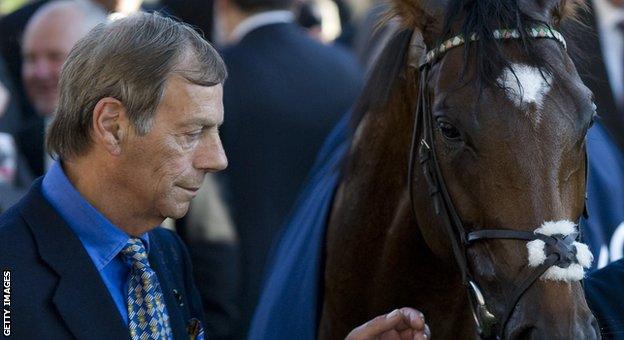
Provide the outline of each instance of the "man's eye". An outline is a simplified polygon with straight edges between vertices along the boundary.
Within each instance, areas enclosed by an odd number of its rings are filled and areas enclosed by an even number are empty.
[[[194,141],[198,139],[201,135],[203,131],[204,130],[200,130],[192,132],[186,134],[187,139],[190,141]]]

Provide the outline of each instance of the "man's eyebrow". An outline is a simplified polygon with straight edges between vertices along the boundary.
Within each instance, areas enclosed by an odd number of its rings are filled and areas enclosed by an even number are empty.
[[[182,122],[178,125],[181,127],[198,126],[202,127],[221,126],[223,122],[222,121],[218,122],[217,121],[204,118],[195,118],[197,119],[193,119],[183,122]]]

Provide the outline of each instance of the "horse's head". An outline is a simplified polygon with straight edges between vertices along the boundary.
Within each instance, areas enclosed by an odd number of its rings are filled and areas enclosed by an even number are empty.
[[[415,30],[407,61],[413,68],[414,84],[425,82],[423,89],[414,88],[414,94],[421,95],[420,108],[429,119],[431,138],[427,140],[427,118],[420,119],[415,140],[414,163],[419,165],[413,173],[415,210],[420,228],[429,247],[441,257],[457,261],[443,222],[448,216],[461,255],[466,253],[467,279],[473,280],[483,293],[487,307],[507,337],[596,338],[595,321],[585,301],[580,281],[591,257],[584,245],[573,242],[578,222],[584,210],[586,171],[585,138],[595,112],[591,93],[582,83],[562,41],[530,33],[531,28],[555,27],[571,16],[579,5],[573,1],[558,0],[496,1],[491,0],[433,1],[394,0],[393,7],[405,26]],[[449,45],[420,69],[428,50],[437,49],[443,42],[462,33],[467,43]],[[507,232],[473,234],[475,241],[463,243],[459,234],[491,229],[520,231],[516,240]],[[432,195],[438,198],[439,214],[433,218],[430,191],[448,191],[445,201],[444,192]],[[497,34],[520,35],[512,39],[496,39]],[[461,226],[453,225],[453,210],[457,213]],[[429,170],[429,181],[419,167]],[[475,41],[468,41],[473,32],[479,38]],[[515,32],[498,30],[514,28]],[[541,238],[530,238],[536,232]],[[439,178],[434,174],[439,168]]]

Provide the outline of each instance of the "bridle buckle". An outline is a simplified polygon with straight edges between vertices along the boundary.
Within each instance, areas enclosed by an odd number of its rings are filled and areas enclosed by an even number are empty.
[[[483,295],[477,284],[473,281],[469,279],[467,287],[469,297],[471,302],[470,304],[477,329],[478,334],[484,339],[497,339],[496,332],[496,327],[498,323],[497,319],[488,309]]]

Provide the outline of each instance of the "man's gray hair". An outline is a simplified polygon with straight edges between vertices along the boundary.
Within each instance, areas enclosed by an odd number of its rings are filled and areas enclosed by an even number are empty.
[[[112,97],[122,102],[137,133],[143,136],[150,131],[156,110],[164,94],[166,81],[173,74],[180,75],[191,83],[203,86],[212,86],[223,83],[227,75],[225,64],[214,48],[189,26],[154,13],[139,13],[97,26],[75,45],[64,64],[59,83],[59,101],[54,118],[47,132],[46,146],[49,153],[58,155],[62,160],[86,154],[91,145],[92,119],[94,109],[99,100],[106,97]]]

